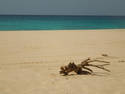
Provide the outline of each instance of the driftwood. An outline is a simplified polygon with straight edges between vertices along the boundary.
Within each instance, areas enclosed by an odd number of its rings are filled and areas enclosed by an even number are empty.
[[[110,64],[110,62],[93,59],[95,60],[93,60],[89,58],[85,60],[80,63],[82,64],[77,64],[77,66],[74,62],[70,62],[67,66],[61,66],[60,69],[60,74],[67,75],[71,72],[73,72],[73,71],[78,74],[92,74],[93,72],[93,70],[92,70],[86,66],[90,66],[94,67],[99,68],[108,72],[109,72],[111,71],[103,67]],[[93,62],[101,62],[105,64],[98,65],[90,64]]]

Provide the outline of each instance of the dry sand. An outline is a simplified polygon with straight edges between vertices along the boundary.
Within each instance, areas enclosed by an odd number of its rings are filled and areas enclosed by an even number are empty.
[[[62,31],[22,31],[18,32],[14,31],[6,31],[0,32],[0,94],[125,94],[125,29],[119,29],[121,30],[115,29],[117,30],[86,30],[66,31],[68,30]],[[96,75],[83,75],[61,76],[59,73],[59,67],[63,65],[67,64],[72,61],[79,63],[88,57],[99,58],[102,60],[110,61],[111,65],[106,67],[112,71],[109,73],[99,69],[93,69]],[[104,58],[101,54],[108,54],[109,56]]]

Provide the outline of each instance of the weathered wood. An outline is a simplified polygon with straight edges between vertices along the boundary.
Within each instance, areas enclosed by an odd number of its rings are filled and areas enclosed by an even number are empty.
[[[93,70],[92,70],[86,66],[90,66],[102,69],[108,72],[109,72],[111,71],[105,68],[104,67],[104,66],[109,65],[110,65],[110,62],[98,60],[97,59],[93,59],[93,60],[89,58],[88,58],[86,59],[79,64],[77,66],[74,62],[70,62],[67,66],[61,66],[60,69],[60,74],[67,75],[71,72],[73,72],[73,71],[78,74],[83,74],[88,72],[90,74],[94,73],[93,72]],[[97,62],[106,63],[106,64],[97,65],[91,64],[89,64],[93,62]]]

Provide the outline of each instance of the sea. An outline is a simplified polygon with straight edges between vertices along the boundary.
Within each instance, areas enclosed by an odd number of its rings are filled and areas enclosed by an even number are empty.
[[[125,29],[125,16],[67,16],[47,15],[46,16],[40,15],[0,15],[0,31],[12,31],[31,30],[81,30],[98,29]]]

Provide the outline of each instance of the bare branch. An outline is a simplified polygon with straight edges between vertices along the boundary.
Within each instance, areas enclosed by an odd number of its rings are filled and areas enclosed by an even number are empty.
[[[89,64],[89,66],[91,66],[99,68],[109,72],[111,71],[101,66]]]
[[[110,72],[111,71],[103,67],[107,65],[110,65],[110,62],[106,61],[97,60],[95,59],[95,60],[91,60],[90,58],[86,59],[84,61],[81,62],[81,64],[77,64],[77,65],[73,61],[72,63],[70,62],[67,66],[64,66],[60,68],[61,69],[60,74],[68,75],[68,73],[69,73],[73,71],[78,74],[86,73],[83,69],[89,70],[87,71],[90,75],[93,71],[91,69],[85,66],[93,66],[93,67],[99,68],[104,70],[108,72]],[[93,65],[93,64],[90,64],[91,62],[102,62],[102,63],[106,63],[106,64],[102,64],[102,65]],[[89,71],[89,72],[88,71]]]

